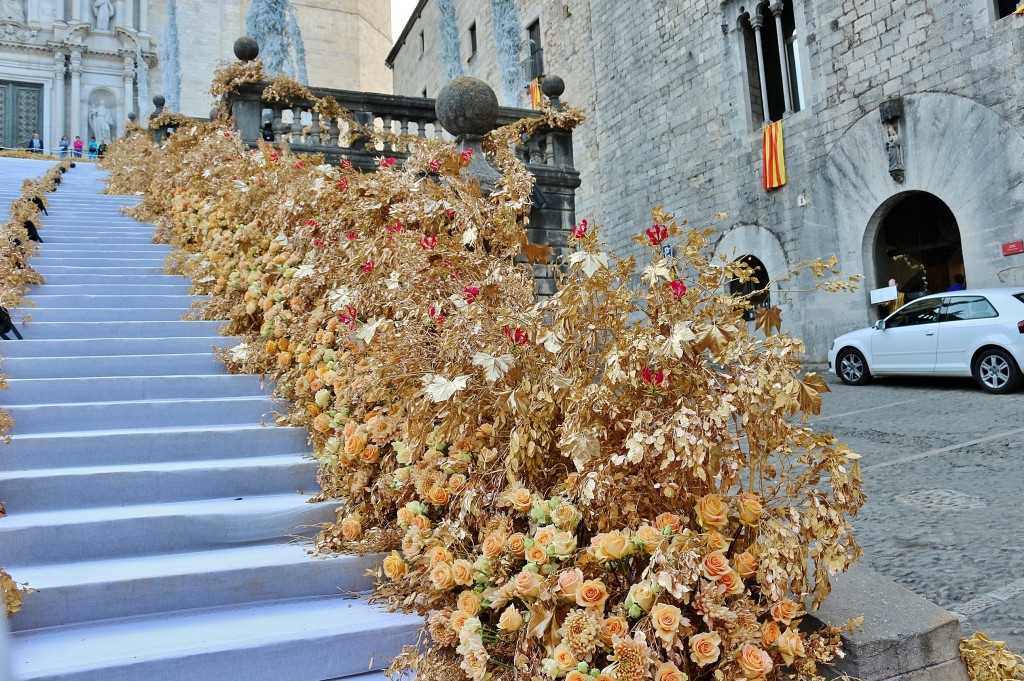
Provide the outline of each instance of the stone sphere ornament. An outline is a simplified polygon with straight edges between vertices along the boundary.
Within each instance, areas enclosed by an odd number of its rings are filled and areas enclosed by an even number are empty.
[[[160,95],[155,95],[152,100],[153,104],[158,108],[164,107],[166,100],[164,96]]]
[[[565,84],[562,78],[555,75],[549,75],[544,78],[541,83],[541,87],[543,94],[550,98],[555,99],[559,98],[565,92]]]
[[[128,120],[134,122],[137,120],[137,114],[134,112],[129,112],[127,116]]]
[[[233,51],[236,57],[241,61],[251,61],[257,58],[259,51],[259,47],[258,43],[254,38],[247,36],[242,36],[235,40],[233,47]]]
[[[470,77],[458,77],[446,84],[437,95],[435,107],[437,118],[446,131],[457,137],[465,135],[482,136],[493,130],[498,117],[499,104],[495,93],[487,84],[478,79]]]

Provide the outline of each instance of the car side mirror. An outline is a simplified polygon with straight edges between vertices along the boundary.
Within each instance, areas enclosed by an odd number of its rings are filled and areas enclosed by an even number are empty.
[[[874,328],[878,330],[885,330],[885,321],[884,319],[880,319],[875,323]]]

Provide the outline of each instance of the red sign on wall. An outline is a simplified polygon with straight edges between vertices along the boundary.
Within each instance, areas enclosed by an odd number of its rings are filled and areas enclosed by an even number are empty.
[[[1019,241],[1010,242],[1002,244],[1002,252],[1003,256],[1007,256],[1024,253],[1024,240],[1017,240]]]

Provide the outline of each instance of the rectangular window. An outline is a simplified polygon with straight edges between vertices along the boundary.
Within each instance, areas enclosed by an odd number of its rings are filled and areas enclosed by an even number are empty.
[[[469,27],[470,57],[471,58],[476,54],[478,49],[477,36],[477,27],[475,21]]]
[[[536,20],[527,27],[527,32],[529,60],[529,79],[533,80],[542,76],[544,72],[540,22]]]
[[[423,55],[425,51],[425,36],[423,31],[420,31],[419,35],[420,55]]]
[[[422,96],[424,99],[428,98],[427,90],[425,87],[422,92]]]
[[[996,0],[996,18],[999,19],[1009,16],[1015,12],[1017,3],[1017,0]]]
[[[806,106],[800,58],[800,46],[792,2],[786,2],[782,6],[762,4],[754,8],[743,16],[742,30],[747,69],[747,83],[750,96],[751,111],[755,127],[781,120],[787,115],[800,111]]]

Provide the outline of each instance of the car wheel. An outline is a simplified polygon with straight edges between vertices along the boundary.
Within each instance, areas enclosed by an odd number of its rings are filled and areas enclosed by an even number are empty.
[[[1020,378],[1020,370],[1012,356],[1004,350],[997,348],[989,348],[981,352],[975,359],[973,367],[974,378],[982,389],[989,393],[1002,394],[1009,393],[1015,389]]]
[[[837,357],[837,372],[841,380],[846,384],[855,386],[864,385],[870,381],[871,375],[864,357],[858,350],[848,348],[841,351]]]

